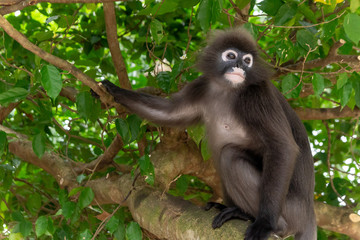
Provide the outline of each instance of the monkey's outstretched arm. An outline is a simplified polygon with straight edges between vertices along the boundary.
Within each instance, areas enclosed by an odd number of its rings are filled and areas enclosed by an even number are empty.
[[[190,102],[191,96],[187,96],[191,93],[191,86],[187,87],[178,93],[172,98],[168,99],[137,92],[120,88],[109,81],[106,80],[101,82],[112,96],[113,96],[115,101],[125,106],[132,112],[154,123],[165,126],[187,126],[195,123],[200,120],[201,114],[201,110],[195,102]]]

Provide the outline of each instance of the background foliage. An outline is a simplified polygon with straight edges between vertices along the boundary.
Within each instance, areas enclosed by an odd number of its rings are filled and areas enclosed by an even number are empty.
[[[360,131],[359,127],[360,105],[360,19],[359,0],[344,1],[326,0],[309,1],[289,0],[236,1],[214,0],[167,0],[161,1],[148,0],[115,2],[118,41],[132,88],[145,90],[165,97],[199,76],[194,64],[199,51],[205,44],[204,40],[211,29],[223,29],[243,24],[257,40],[263,57],[274,70],[273,82],[286,97],[304,121],[312,147],[315,161],[316,179],[315,199],[332,206],[348,208],[355,213],[360,210]],[[44,60],[38,55],[27,50],[0,28],[0,112],[10,111],[5,117],[0,114],[0,124],[24,135],[32,142],[33,151],[39,158],[48,152],[54,152],[65,160],[81,164],[96,161],[112,143],[117,134],[121,137],[123,144],[118,154],[100,171],[77,171],[77,187],[65,190],[56,177],[13,154],[8,147],[14,135],[0,130],[0,220],[1,238],[20,239],[24,237],[36,239],[89,239],[94,236],[98,239],[138,239],[155,238],[149,233],[142,230],[127,208],[120,208],[105,225],[105,231],[96,232],[101,223],[118,205],[94,205],[94,191],[85,185],[90,180],[125,173],[118,167],[125,165],[134,178],[139,171],[149,185],[156,186],[156,172],[150,157],[156,146],[170,136],[168,130],[144,121],[124,110],[109,109],[91,96],[89,86],[80,81],[69,72]],[[102,3],[53,3],[49,0],[17,11],[7,11],[7,4],[0,10],[8,22],[34,44],[49,53],[67,61],[96,81],[107,79],[115,83],[120,83],[110,51]],[[215,195],[211,188],[197,177],[181,174],[173,181],[168,192],[200,205]],[[200,126],[189,128],[184,134],[195,142],[205,161],[210,157],[204,138],[204,129]],[[319,239],[348,239],[350,237],[319,228]]]

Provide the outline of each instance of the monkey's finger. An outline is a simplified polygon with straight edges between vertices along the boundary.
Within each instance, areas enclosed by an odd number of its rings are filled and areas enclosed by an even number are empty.
[[[224,210],[222,209],[228,208],[224,205],[216,202],[208,202],[204,208],[204,210],[208,211],[209,210],[214,207],[219,210]]]

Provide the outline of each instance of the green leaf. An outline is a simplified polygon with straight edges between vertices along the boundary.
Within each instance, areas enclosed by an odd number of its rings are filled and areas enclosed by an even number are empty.
[[[355,92],[355,102],[356,106],[360,108],[360,78],[359,74],[358,74],[355,72],[354,71],[350,78],[351,80],[352,85]]]
[[[332,20],[337,17],[335,16],[337,15],[332,15],[324,20],[329,21],[331,21],[330,22],[323,24],[323,26],[321,32],[321,38],[324,38],[322,39],[327,40],[334,36],[335,31],[337,26],[338,26],[338,19]]]
[[[197,19],[199,22],[201,27],[204,31],[208,31],[210,27],[210,25],[216,22],[221,12],[222,8],[222,0],[201,0],[200,3],[197,14]]]
[[[80,233],[78,240],[90,240],[92,238],[92,234],[90,230],[89,229],[85,229],[84,231]]]
[[[258,3],[258,5],[259,9],[268,14],[271,16],[275,16],[282,5],[284,4],[282,0],[265,0]]]
[[[347,73],[341,73],[339,76],[338,80],[337,81],[337,89],[341,89],[348,81],[348,77]]]
[[[114,233],[114,236],[116,240],[125,240],[125,227],[124,223],[121,222],[121,223],[117,229]]]
[[[249,4],[251,0],[239,0],[241,1],[238,0],[236,3],[236,4],[239,9],[243,9],[245,7]]]
[[[112,216],[106,224],[106,229],[112,234],[117,230],[120,224],[120,219],[115,215],[113,216]]]
[[[350,13],[345,16],[343,25],[346,35],[356,44],[358,44],[360,40],[360,16],[354,13]]]
[[[129,115],[126,120],[129,126],[131,137],[130,142],[132,142],[141,138],[146,129],[143,125],[142,127],[142,119],[141,119],[136,115]]]
[[[90,205],[94,198],[94,194],[91,188],[89,187],[85,187],[81,192],[78,201],[78,206],[82,209]]]
[[[80,185],[83,181],[84,180],[88,177],[84,174],[81,174],[76,177],[76,180]]]
[[[129,240],[142,240],[142,232],[140,227],[138,223],[134,222],[130,222],[127,227],[126,230],[126,238]]]
[[[275,17],[275,21],[274,24],[278,26],[279,26],[283,25],[293,18],[297,12],[295,7],[292,5],[287,4],[283,4],[278,11]]]
[[[298,7],[299,11],[308,19],[313,23],[317,23],[317,20],[314,13],[306,3],[302,3],[304,4],[299,4]]]
[[[349,82],[344,85],[342,89],[342,93],[340,99],[340,103],[342,107],[345,107],[346,105],[349,101],[352,91],[352,84]]]
[[[21,212],[20,211],[16,211],[11,214],[13,215],[11,215],[13,220],[19,222],[23,221],[25,220]]]
[[[68,195],[70,197],[75,195],[80,192],[85,188],[81,186],[79,187],[78,187],[71,189],[71,190]]]
[[[293,74],[288,74],[282,81],[282,93],[288,98],[297,98],[299,95],[302,88],[302,83],[300,83],[300,78]]]
[[[64,203],[62,207],[62,214],[67,220],[71,218],[76,209],[76,203],[69,201],[68,201]]]
[[[148,184],[153,185],[154,183],[154,179],[155,175],[154,171],[154,167],[151,161],[150,160],[149,156],[146,154],[141,157],[140,157],[138,162],[140,167],[140,171],[143,176],[146,176],[145,180]]]
[[[10,103],[19,101],[26,98],[28,94],[28,92],[27,90],[23,88],[16,87],[11,89],[10,89],[2,93],[0,93],[0,105],[6,106]]]
[[[41,195],[37,193],[33,193],[30,198],[26,201],[26,205],[28,209],[32,212],[38,212],[42,205],[42,200]]]
[[[78,112],[80,117],[84,118],[85,120],[89,120],[93,122],[97,120],[99,112],[101,111],[101,107],[100,102],[96,101],[96,99],[92,97],[90,93],[88,91],[84,91],[79,93],[76,98],[76,103]]]
[[[48,226],[48,218],[45,216],[40,216],[36,221],[35,226],[35,230],[37,237],[39,237],[45,234],[47,230]]]
[[[118,119],[115,120],[115,123],[117,131],[121,137],[124,144],[129,144],[131,139],[131,135],[128,123],[126,120],[118,118]]]
[[[171,89],[173,81],[173,78],[171,76],[171,72],[165,71],[161,72],[156,76],[156,78],[157,82],[160,88],[166,92],[167,93],[169,93]]]
[[[62,82],[61,78],[60,73],[57,69],[57,68],[52,65],[44,65],[41,70],[41,83],[47,93],[48,96],[54,100],[56,99],[56,98],[59,94],[62,88]]]
[[[7,144],[7,135],[4,131],[0,131],[0,157],[2,156],[5,151]]]
[[[11,232],[9,236],[9,240],[23,240],[24,238],[22,234],[18,232],[17,233]]]
[[[180,6],[180,7],[185,8],[190,8],[196,5],[201,1],[199,0],[183,0],[179,2]]]
[[[47,32],[39,32],[34,35],[34,36],[37,40],[41,42],[42,41],[49,40],[53,38],[53,33],[49,31]]]
[[[201,142],[201,152],[202,156],[205,161],[209,159],[210,159],[211,155],[211,153],[210,149],[208,145],[208,142],[206,138],[204,138]]]
[[[152,14],[156,14],[157,16],[165,14],[165,13],[174,12],[178,6],[178,1],[165,1],[160,3],[159,3],[152,8]]]
[[[309,46],[312,50],[316,48],[317,44],[317,40],[315,39],[313,34],[309,31],[305,29],[297,31],[296,35],[297,41],[306,51],[310,51]]]
[[[205,126],[203,125],[196,125],[187,128],[187,131],[189,135],[195,142],[198,145],[198,147],[201,141],[205,136]]]
[[[180,195],[184,195],[187,190],[189,185],[189,181],[187,176],[182,175],[176,182],[176,189]]]
[[[320,74],[316,73],[315,75],[314,73],[312,80],[313,88],[315,95],[319,96],[323,91],[325,87],[324,80],[323,76]]]
[[[32,142],[32,147],[35,154],[40,158],[42,157],[45,152],[45,135],[44,137],[43,133],[38,133],[40,134],[35,135]]]
[[[24,219],[24,220],[19,223],[19,231],[23,236],[24,237],[26,238],[32,231],[32,223],[29,221]]]
[[[355,13],[356,11],[360,6],[360,0],[350,0],[350,9],[352,13]]]
[[[164,36],[163,27],[161,22],[154,18],[150,24],[150,31],[152,36],[154,40],[157,44],[160,44],[162,39]]]

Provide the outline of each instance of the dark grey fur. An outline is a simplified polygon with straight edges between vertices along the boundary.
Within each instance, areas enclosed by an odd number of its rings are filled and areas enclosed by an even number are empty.
[[[316,240],[316,226],[313,203],[314,179],[313,161],[305,128],[295,113],[281,94],[269,81],[270,73],[258,55],[255,42],[245,30],[230,30],[216,33],[200,56],[198,67],[204,74],[168,99],[161,98],[122,89],[107,81],[102,82],[117,103],[121,103],[134,113],[155,123],[168,126],[185,126],[201,122],[205,124],[216,167],[221,177],[226,207],[220,207],[221,213],[214,218],[213,227],[219,227],[228,220],[235,217],[247,220],[255,220],[247,230],[245,240],[267,239],[272,231],[282,237],[293,233],[296,240]],[[231,72],[234,66],[239,66],[245,71],[246,77],[243,83],[235,87],[224,78],[224,73]],[[239,54],[239,58],[233,61],[222,61],[221,54],[227,49],[233,49]],[[249,53],[253,55],[253,66],[249,68],[242,61],[241,57]]]

